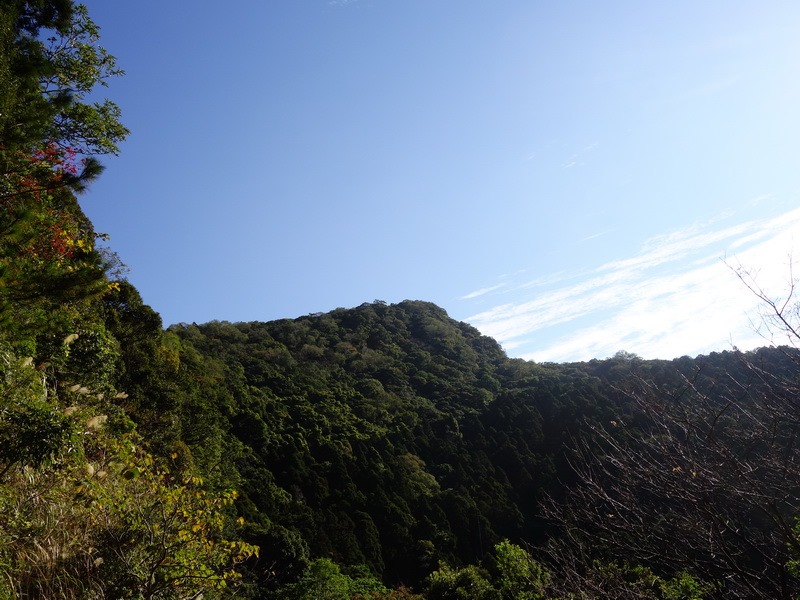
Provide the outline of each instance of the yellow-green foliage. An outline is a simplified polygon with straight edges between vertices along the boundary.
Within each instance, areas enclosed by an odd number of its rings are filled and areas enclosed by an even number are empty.
[[[258,551],[244,542],[227,540],[223,532],[226,523],[225,508],[235,500],[235,491],[214,494],[206,489],[201,479],[184,473],[173,475],[145,450],[135,432],[119,433],[121,418],[99,412],[101,404],[89,405],[90,394],[80,388],[63,391],[63,398],[78,401],[66,407],[46,397],[47,385],[36,365],[4,353],[3,393],[0,397],[0,431],[11,440],[17,424],[8,418],[29,405],[44,413],[47,409],[58,424],[58,448],[48,438],[52,431],[43,426],[36,449],[2,458],[0,488],[0,598],[192,598],[203,592],[207,599],[235,585],[239,576],[235,566]]]

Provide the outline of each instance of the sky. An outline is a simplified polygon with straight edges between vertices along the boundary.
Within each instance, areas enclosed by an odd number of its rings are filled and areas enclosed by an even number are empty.
[[[783,299],[792,281],[791,258],[800,248],[800,2],[734,0],[698,2],[463,0],[248,0],[236,4],[87,0],[88,12],[101,27],[102,43],[127,73],[102,91],[119,105],[131,134],[118,157],[105,157],[106,172],[81,199],[85,211],[129,268],[128,278],[166,322],[266,321],[355,306],[372,301],[429,300],[499,341],[511,356],[553,363],[603,358],[623,349],[653,359],[763,346],[771,341],[759,328],[759,304],[734,271],[746,268],[770,298]]]

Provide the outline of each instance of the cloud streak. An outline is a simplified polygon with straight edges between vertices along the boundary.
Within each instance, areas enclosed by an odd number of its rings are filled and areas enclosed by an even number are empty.
[[[786,257],[792,250],[794,232],[800,231],[800,208],[771,218],[754,219],[732,224],[726,219],[695,225],[649,239],[635,256],[605,263],[580,276],[566,277],[538,288],[523,283],[517,286],[514,299],[472,315],[465,319],[485,334],[495,338],[513,355],[539,361],[567,361],[609,356],[621,348],[649,358],[666,358],[729,348],[733,344],[745,348],[765,344],[753,331],[748,318],[757,308],[755,299],[742,285],[724,261],[725,257],[745,266],[760,267],[759,280],[763,286],[778,292],[786,287],[789,272]],[[492,285],[462,297],[469,300],[501,286]]]
[[[491,292],[501,288],[505,286],[505,284],[501,283],[496,285],[488,287],[482,288],[478,290],[471,292],[461,297],[462,301],[463,300],[473,299],[487,294]]]

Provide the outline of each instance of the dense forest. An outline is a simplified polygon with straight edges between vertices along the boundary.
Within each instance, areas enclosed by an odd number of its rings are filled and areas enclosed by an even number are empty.
[[[93,100],[98,86],[123,73],[99,43],[99,31],[84,8],[68,0],[10,0],[0,5],[0,574],[0,598],[164,598],[521,600],[599,598],[800,598],[800,464],[799,355],[794,347],[772,347],[753,352],[728,351],[672,360],[646,360],[622,351],[609,359],[571,364],[542,364],[508,358],[496,342],[425,301],[381,302],[273,322],[181,324],[166,327],[124,276],[124,266],[82,212],[77,198],[103,170],[98,157],[116,153],[127,132],[114,102]],[[797,304],[773,301],[740,273],[772,317],[771,324],[797,341]]]

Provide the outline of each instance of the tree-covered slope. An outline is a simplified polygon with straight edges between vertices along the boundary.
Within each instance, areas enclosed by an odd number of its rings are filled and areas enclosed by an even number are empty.
[[[757,398],[776,393],[777,384],[794,378],[796,355],[784,348],[746,354],[728,352],[671,361],[646,361],[622,351],[610,359],[574,364],[538,364],[507,358],[497,344],[468,325],[451,320],[441,308],[426,302],[406,301],[392,306],[381,302],[293,319],[264,323],[181,325],[168,329],[180,342],[179,359],[207,367],[203,395],[213,400],[179,417],[190,449],[221,445],[232,450],[220,456],[223,469],[243,493],[239,506],[249,521],[249,541],[259,544],[272,561],[268,587],[292,580],[310,557],[328,557],[343,565],[364,565],[387,582],[418,585],[440,564],[478,563],[503,537],[536,545],[562,536],[572,517],[586,536],[603,528],[580,511],[590,506],[594,453],[608,452],[607,440],[622,440],[649,453],[646,441],[661,428],[688,427],[694,415],[684,411],[685,424],[655,420],[648,392],[666,405],[708,401],[722,413],[736,400],[758,410]],[[692,563],[666,560],[611,545],[580,560],[627,560],[673,576]],[[653,506],[666,511],[675,500],[667,489],[646,491]],[[726,416],[726,436],[733,439],[746,424]],[[795,504],[783,506],[784,516],[792,524]],[[723,577],[725,568],[702,572],[705,577]],[[635,537],[644,533],[632,528],[625,535]],[[783,553],[781,571],[791,555]],[[704,548],[686,549],[687,557]]]
[[[352,309],[269,323],[214,323],[169,328],[181,341],[184,353],[197,351],[206,361],[214,361],[225,375],[204,392],[233,401],[216,405],[218,410],[183,414],[185,432],[206,432],[224,411],[228,416],[227,430],[240,446],[235,464],[251,520],[263,519],[267,530],[278,529],[286,539],[274,539],[273,556],[296,556],[297,549],[280,547],[301,539],[312,555],[329,556],[344,564],[365,564],[391,581],[418,582],[442,560],[465,562],[477,560],[502,537],[538,541],[544,538],[544,524],[537,516],[537,502],[545,492],[560,493],[559,477],[570,478],[563,460],[563,444],[583,427],[583,419],[603,420],[619,414],[608,388],[601,387],[599,379],[578,368],[539,365],[507,358],[497,343],[429,303],[408,301],[393,306],[378,302]],[[191,447],[204,445],[202,437],[189,441]]]

